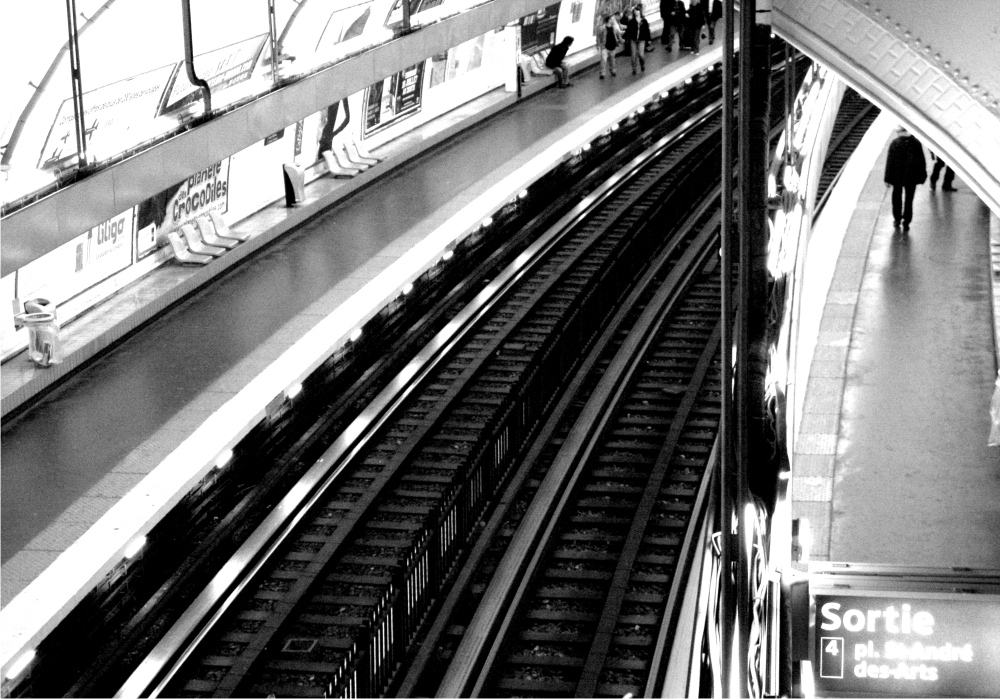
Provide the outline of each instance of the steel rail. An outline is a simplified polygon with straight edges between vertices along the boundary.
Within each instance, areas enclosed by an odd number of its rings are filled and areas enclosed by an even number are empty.
[[[501,499],[501,503],[484,527],[476,544],[443,604],[435,622],[425,638],[399,686],[395,696],[414,696],[417,691],[417,683],[449,621],[451,615],[484,554],[488,551],[493,535],[503,524],[509,506],[560,422],[561,416],[577,398],[577,393],[607,347],[612,342],[622,323],[639,301],[644,291],[663,267],[653,263],[623,302],[615,316],[607,322],[604,332],[580,366],[578,371],[524,458],[522,467],[512,479]],[[690,228],[705,215],[714,202],[714,196],[709,196],[679,224],[679,234],[664,252],[661,259],[666,260]]]
[[[694,261],[710,253],[709,244],[717,239],[714,228],[700,233],[665,281],[662,290],[643,312],[629,340],[604,373],[594,393],[566,438],[527,512],[459,646],[437,693],[438,697],[479,696],[515,612],[528,587],[528,583],[541,561],[545,544],[553,534],[558,519],[589,456],[597,446],[597,441],[637,366],[632,360],[652,343],[655,332],[673,306],[666,301],[686,278],[694,275]]]
[[[645,162],[671,145],[710,116],[710,106],[694,115],[626,165],[565,214],[537,241],[530,246],[477,296],[472,303],[456,316],[341,434],[224,566],[119,689],[115,696],[159,696],[173,676],[272,555],[291,534],[311,506],[317,502],[344,470],[351,458],[358,455],[392,414],[475,324],[489,313],[502,297],[581,221],[615,191],[639,172]]]

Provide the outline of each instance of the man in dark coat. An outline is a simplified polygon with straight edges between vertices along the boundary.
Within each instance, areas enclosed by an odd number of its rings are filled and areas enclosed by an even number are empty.
[[[663,23],[663,27],[661,37],[661,44],[667,47],[667,51],[671,51],[672,47],[675,24],[674,12],[676,0],[660,0],[659,10]]]
[[[710,9],[707,14],[707,22],[709,43],[714,45],[716,22],[722,18],[723,10],[723,0],[711,0],[712,4]]]
[[[545,62],[546,67],[552,69],[557,77],[559,87],[564,88],[573,85],[569,80],[568,68],[565,62],[565,58],[571,45],[575,39],[571,36],[567,36],[559,43],[551,47]]]
[[[705,24],[706,20],[705,11],[705,2],[708,0],[692,0],[687,11],[687,30],[688,38],[686,47],[697,55],[700,51],[701,29]]]
[[[894,226],[898,228],[902,224],[903,230],[907,232],[912,216],[912,201],[916,186],[925,182],[927,177],[925,156],[920,142],[900,126],[897,137],[891,142],[888,151],[884,179],[886,184],[893,187],[892,199]]]

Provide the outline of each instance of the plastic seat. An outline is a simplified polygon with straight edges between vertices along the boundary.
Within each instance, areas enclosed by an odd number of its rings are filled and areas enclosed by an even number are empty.
[[[374,160],[380,163],[383,159],[375,156],[362,145],[356,141],[351,137],[348,142],[348,148],[358,153],[362,158]]]
[[[343,141],[341,145],[346,151],[351,161],[365,164],[371,166],[375,165],[382,161],[378,159],[370,156],[365,156],[361,154],[353,140]]]
[[[198,232],[193,225],[189,223],[185,223],[180,228],[180,232],[186,242],[188,247],[193,253],[218,257],[225,253],[227,249],[206,244],[202,240]]]
[[[198,264],[205,265],[213,259],[213,256],[196,254],[189,251],[184,241],[176,231],[170,231],[166,236],[174,255],[174,258],[179,262],[187,264]]]
[[[336,160],[342,167],[355,168],[363,172],[373,165],[352,159],[348,150],[343,142],[333,143],[332,151]]]
[[[333,153],[329,150],[323,151],[322,155],[327,165],[329,173],[336,178],[350,178],[360,173],[360,170],[353,168],[345,168],[338,163]]]
[[[231,230],[218,212],[213,210],[207,214],[212,223],[217,236],[224,238],[236,240],[242,242],[248,241],[251,236],[248,234],[241,234]]]
[[[224,238],[216,235],[214,226],[211,220],[208,216],[200,216],[195,219],[194,223],[202,239],[209,245],[229,249],[236,247],[241,242],[230,238]]]

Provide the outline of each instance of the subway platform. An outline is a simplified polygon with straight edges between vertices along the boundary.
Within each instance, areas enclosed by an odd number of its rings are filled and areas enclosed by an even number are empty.
[[[844,226],[843,241],[835,263],[818,333],[792,467],[792,515],[808,522],[811,560],[937,567],[1000,568],[1000,447],[987,447],[991,421],[989,411],[997,373],[996,281],[1000,278],[998,217],[958,178],[956,191],[931,190],[929,183],[916,188],[912,226],[905,232],[892,226],[891,190],[883,184],[886,149],[896,123],[884,114],[869,131],[869,156],[869,171],[852,173],[862,184],[855,200],[827,204],[814,236]]]

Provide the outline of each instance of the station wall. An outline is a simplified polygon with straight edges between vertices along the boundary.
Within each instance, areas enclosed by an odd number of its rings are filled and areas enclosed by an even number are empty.
[[[494,89],[516,90],[516,52],[520,49],[522,32],[532,36],[532,51],[540,50],[570,34],[574,37],[573,53],[593,47],[599,16],[631,0],[562,0],[537,13],[488,32],[387,78],[275,133],[156,194],[0,279],[2,301],[15,312],[0,314],[0,361],[14,356],[26,347],[27,331],[14,329],[13,317],[28,299],[44,298],[57,305],[59,320],[63,325],[173,258],[164,234],[214,209],[231,225],[284,198],[283,163],[295,163],[305,168],[307,183],[327,173],[321,153],[337,141],[352,140],[372,150],[402,136],[433,119]],[[339,38],[350,37],[351,22],[341,22]],[[113,103],[116,98],[105,85],[102,103]],[[120,82],[118,90],[133,91],[133,80]],[[235,64],[223,56],[215,56],[221,64]],[[255,71],[247,69],[239,73],[248,79]],[[134,108],[134,101],[124,100],[126,110]],[[233,80],[230,88],[238,87],[240,80]]]

